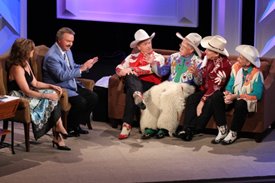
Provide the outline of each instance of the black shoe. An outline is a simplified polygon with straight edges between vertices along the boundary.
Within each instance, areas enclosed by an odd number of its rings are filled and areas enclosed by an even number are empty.
[[[71,131],[68,131],[68,133],[67,137],[78,137],[81,135],[79,133],[73,130],[69,130]]]
[[[159,139],[166,137],[164,136],[169,136],[168,130],[164,129],[160,129],[156,135],[156,138]]]
[[[90,133],[86,130],[84,130],[80,127],[78,127],[76,131],[80,134],[88,134]]]
[[[134,103],[142,110],[145,110],[146,109],[146,105],[144,104],[143,99],[141,92],[137,91],[135,91],[133,95],[134,99]]]
[[[191,141],[193,138],[194,132],[190,129],[189,128],[185,130],[185,133],[180,134],[180,138],[185,141]]]
[[[70,151],[72,149],[67,146],[60,146],[57,142],[53,141],[52,142],[53,147],[57,146],[57,149],[60,150]]]
[[[137,104],[137,105],[141,110],[145,110],[146,109],[146,105],[142,102],[140,103]]]
[[[177,138],[181,138],[179,136],[180,132],[184,131],[183,130],[183,126],[179,125],[174,133],[172,133],[172,136]]]
[[[184,131],[186,130],[183,130],[176,132],[172,134],[174,137],[182,139],[186,132]]]

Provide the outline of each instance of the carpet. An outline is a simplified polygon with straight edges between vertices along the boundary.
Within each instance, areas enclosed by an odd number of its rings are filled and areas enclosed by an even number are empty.
[[[15,124],[15,150],[16,154],[12,155],[9,148],[0,149],[0,183],[13,182],[31,182],[49,183],[72,182],[76,183],[91,182],[194,182],[213,182],[226,181],[230,182],[239,181],[243,178],[251,182],[256,181],[257,177],[274,179],[275,171],[275,132],[273,131],[260,143],[256,143],[253,139],[245,138],[240,138],[233,144],[229,146],[217,145],[211,144],[211,140],[216,136],[209,134],[200,134],[195,137],[193,141],[187,142],[171,137],[167,137],[163,139],[154,139],[144,140],[140,139],[141,135],[136,127],[133,129],[129,138],[125,140],[118,140],[119,129],[112,129],[109,124],[104,122],[93,122],[93,129],[89,134],[71,138],[66,140],[66,144],[73,149],[69,152],[60,151],[52,147],[51,140],[51,134],[44,136],[36,142],[31,135],[32,140],[30,152],[25,152],[23,129],[22,124]]]

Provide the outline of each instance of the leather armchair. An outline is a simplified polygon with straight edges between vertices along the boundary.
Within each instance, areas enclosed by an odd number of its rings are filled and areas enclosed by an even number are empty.
[[[25,142],[26,150],[28,153],[30,149],[29,140],[29,135],[31,119],[30,112],[30,108],[29,103],[28,101],[24,99],[20,99],[20,101],[16,112],[15,117],[7,120],[4,120],[3,127],[3,129],[7,129],[8,127],[8,122],[10,121],[15,122],[19,122],[23,124],[24,126]],[[5,69],[5,63],[8,58],[9,55],[7,54],[3,54],[5,55],[0,56],[0,95],[7,95],[7,73]],[[1,142],[3,142],[5,138],[5,136],[2,136],[1,138]]]
[[[35,76],[36,76],[37,80],[42,81],[42,66],[45,55],[49,49],[47,46],[43,45],[40,45],[35,47],[34,55],[30,62]],[[63,89],[63,93],[60,99],[61,108],[62,112],[62,119],[64,127],[67,129],[67,118],[69,111],[71,107],[71,104],[69,103],[68,96],[66,89]],[[93,80],[89,79],[82,78],[78,78],[78,79],[83,85],[85,87],[88,89],[92,90],[95,82]],[[89,129],[92,129],[92,127],[90,123],[87,124],[87,125]]]
[[[39,45],[35,47],[34,54],[31,60],[30,59],[30,64],[32,68],[33,72],[35,76],[38,81],[43,81],[42,76],[42,66],[45,55],[49,49],[47,46],[43,45]],[[64,89],[63,88],[63,92],[60,98],[60,102],[62,113],[61,112],[62,117],[63,125],[66,129],[67,127],[67,116],[69,111],[71,107],[71,105],[68,100],[68,95],[66,90]]]

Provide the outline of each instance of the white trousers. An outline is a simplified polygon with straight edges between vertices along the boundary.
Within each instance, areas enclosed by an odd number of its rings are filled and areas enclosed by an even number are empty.
[[[188,84],[181,84],[168,81],[165,81],[160,84],[152,87],[152,88],[144,93],[144,101],[146,105],[146,109],[141,111],[140,127],[142,132],[147,128],[156,129],[154,130],[163,128],[168,130],[170,136],[174,133],[177,128],[178,127],[181,115],[185,107],[185,100],[190,94],[194,93],[195,87]]]

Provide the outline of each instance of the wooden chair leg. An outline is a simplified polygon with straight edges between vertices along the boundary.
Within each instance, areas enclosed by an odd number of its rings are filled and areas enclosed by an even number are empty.
[[[3,129],[6,130],[8,129],[8,121],[4,120],[3,123]],[[2,144],[4,142],[6,135],[2,135],[1,138],[0,144],[1,143]]]
[[[29,152],[30,150],[30,143],[29,139],[30,135],[29,136],[30,127],[30,123],[24,123],[24,127],[25,139],[26,152]]]
[[[93,129],[91,123],[92,122],[88,122],[87,125],[88,129],[92,130]]]
[[[87,124],[88,129],[92,130],[93,129],[91,123],[92,120],[93,122],[93,112],[91,112],[90,117],[89,123],[88,121]]]

